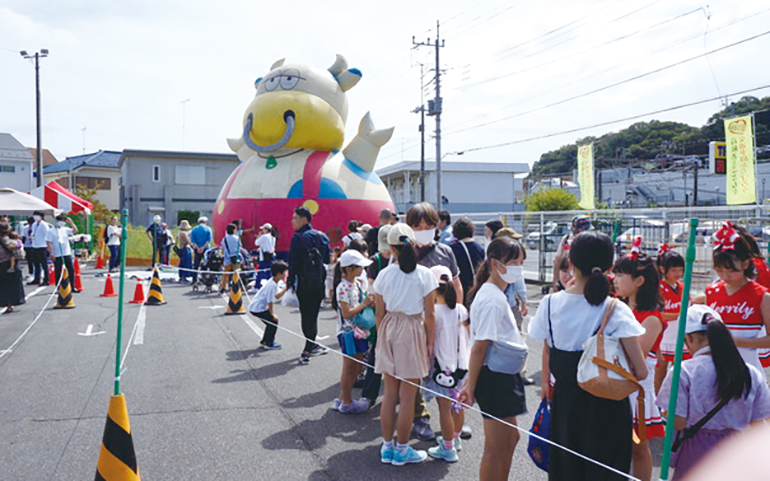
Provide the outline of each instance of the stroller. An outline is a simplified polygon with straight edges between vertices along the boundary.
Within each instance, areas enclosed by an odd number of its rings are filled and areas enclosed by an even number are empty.
[[[197,292],[200,288],[204,288],[205,293],[211,293],[214,285],[217,285],[220,281],[220,276],[213,272],[221,272],[223,266],[224,258],[222,249],[219,247],[214,247],[207,250],[204,254],[202,269],[205,271],[211,271],[202,273],[198,276],[198,280],[192,286],[193,291]]]

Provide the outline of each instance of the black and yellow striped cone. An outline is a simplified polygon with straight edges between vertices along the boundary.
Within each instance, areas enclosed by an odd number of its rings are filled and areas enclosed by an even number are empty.
[[[161,305],[166,304],[163,297],[162,291],[162,287],[159,275],[158,267],[155,267],[147,299],[144,305]]]
[[[140,476],[133,445],[130,423],[124,395],[111,396],[98,462],[95,481],[140,481]]]
[[[74,308],[75,306],[74,300],[72,294],[72,287],[70,282],[67,267],[62,265],[62,277],[58,292],[57,303],[54,309],[65,309]]]
[[[241,284],[238,272],[237,271],[233,273],[231,280],[231,288],[227,308],[225,314],[243,314],[246,312],[242,301]]]

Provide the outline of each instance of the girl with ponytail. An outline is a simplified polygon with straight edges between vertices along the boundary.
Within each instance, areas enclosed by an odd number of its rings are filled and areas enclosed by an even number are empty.
[[[530,338],[544,341],[542,379],[547,380],[552,372],[556,380],[553,390],[545,383],[542,389],[542,396],[551,400],[551,440],[626,473],[631,469],[633,418],[628,398],[618,401],[597,397],[580,388],[577,382],[577,367],[583,352],[583,344],[595,334],[601,324],[610,290],[610,283],[605,273],[613,267],[614,247],[610,238],[602,233],[590,230],[576,235],[569,250],[569,257],[573,272],[573,282],[563,291],[547,296],[542,300],[535,316],[530,322],[529,333]],[[617,304],[605,328],[605,334],[620,339],[636,377],[641,380],[647,377],[648,370],[640,347],[640,337],[646,332],[629,307],[621,302]],[[619,476],[560,449],[550,450],[549,467],[549,481],[573,481],[620,480]]]
[[[688,309],[685,330],[685,341],[693,357],[683,362],[681,368],[674,428],[678,431],[675,446],[679,445],[672,458],[672,465],[675,469],[673,481],[681,479],[712,449],[732,434],[770,417],[770,391],[760,370],[744,361],[736,346],[730,331],[715,310],[703,305],[693,305]],[[672,373],[668,372],[656,402],[661,409],[668,409],[669,398],[672,387]]]

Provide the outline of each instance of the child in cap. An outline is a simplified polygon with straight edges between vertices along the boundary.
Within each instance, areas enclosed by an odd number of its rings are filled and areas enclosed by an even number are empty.
[[[285,281],[288,265],[282,261],[277,261],[270,266],[272,278],[261,287],[249,305],[249,311],[254,315],[262,320],[266,325],[265,333],[260,344],[264,349],[270,350],[281,349],[282,345],[275,342],[275,335],[277,331],[278,317],[273,311],[273,306],[276,301],[281,299],[287,290],[287,286],[284,284],[283,288],[279,288],[278,282]]]
[[[434,342],[433,346],[434,358],[430,373],[427,379],[423,380],[423,385],[427,388],[422,395],[427,403],[435,397],[439,406],[440,421],[442,436],[437,437],[438,446],[428,449],[428,456],[452,463],[458,460],[457,452],[461,449],[460,435],[464,420],[464,410],[452,400],[458,399],[464,381],[467,374],[470,351],[468,311],[458,300],[452,281],[451,271],[446,266],[435,266],[430,269],[439,284],[436,294]]]
[[[335,399],[333,408],[343,414],[356,414],[364,412],[368,409],[369,404],[365,399],[352,400],[352,391],[357,375],[360,370],[363,354],[367,352],[369,346],[368,339],[370,332],[357,324],[357,318],[365,309],[371,307],[374,302],[374,297],[365,295],[359,279],[365,267],[372,263],[356,250],[350,249],[342,253],[335,269],[334,280],[334,294],[332,298],[332,307],[337,311],[338,319],[337,336],[341,351],[344,355],[340,384],[340,393],[339,398]]]
[[[682,363],[679,383],[674,427],[677,431],[675,446],[681,444],[672,454],[673,480],[683,479],[694,466],[727,437],[756,423],[770,418],[770,393],[763,374],[755,366],[744,361],[735,344],[733,336],[717,311],[705,305],[692,305],[687,312],[685,331],[685,341],[693,357]],[[673,373],[669,372],[664,381],[656,402],[661,409],[668,409]],[[697,426],[702,419],[707,421]]]

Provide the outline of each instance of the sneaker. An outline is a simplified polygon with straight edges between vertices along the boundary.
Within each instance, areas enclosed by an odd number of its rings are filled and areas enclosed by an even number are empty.
[[[426,451],[419,450],[421,451],[414,450],[411,446],[407,448],[406,453],[402,454],[396,449],[393,454],[392,462],[391,464],[395,466],[402,466],[406,464],[415,463],[420,463],[426,460],[428,456]]]
[[[310,356],[316,356],[328,354],[329,349],[319,344],[318,344],[307,354]]]
[[[310,363],[310,357],[308,353],[304,352],[303,352],[300,357],[299,360],[299,364],[302,365],[306,365]]]
[[[453,448],[449,450],[444,449],[443,443],[435,447],[429,448],[427,452],[429,456],[436,459],[441,459],[449,463],[453,463],[459,460],[456,448]]]
[[[457,452],[460,452],[462,449],[462,444],[461,439],[458,438],[453,440],[454,442],[454,447]],[[436,437],[436,441],[438,445],[442,445],[443,441],[443,437],[439,435],[439,436]]]
[[[393,447],[386,448],[384,444],[383,444],[380,451],[381,457],[381,462],[384,464],[391,464],[394,458],[395,450]]]
[[[470,426],[466,424],[464,424],[461,430],[461,434],[460,437],[465,440],[470,439],[472,436],[472,430]]]
[[[358,414],[363,413],[367,411],[369,406],[367,401],[364,399],[359,399],[357,400],[352,400],[350,404],[346,404],[340,403],[338,411],[343,414]]]
[[[268,344],[260,341],[260,345],[263,349],[268,350],[278,350],[282,349],[282,345],[276,342],[271,343],[273,344]]]
[[[340,407],[343,403],[342,402],[339,398],[335,398],[335,399],[332,406],[332,410],[337,411],[339,411]]]
[[[424,417],[414,419],[413,427],[413,431],[419,440],[424,441],[430,441],[434,440],[436,436],[429,423],[429,419]]]
[[[365,398],[366,401],[368,405],[367,410],[371,410],[375,405],[376,403],[376,399],[371,399]]]

